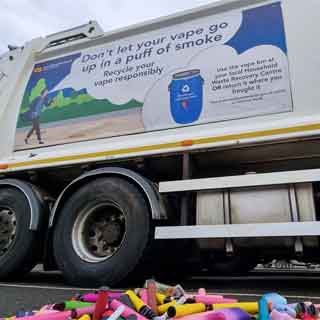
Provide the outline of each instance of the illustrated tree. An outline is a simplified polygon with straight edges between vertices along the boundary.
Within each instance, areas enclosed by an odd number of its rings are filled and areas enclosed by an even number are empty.
[[[36,97],[40,96],[42,91],[46,88],[47,88],[46,82],[44,78],[40,78],[42,79],[39,79],[36,85],[32,88],[29,98],[29,103],[31,103]]]
[[[63,107],[65,102],[64,99],[63,91],[62,90],[60,91],[59,92],[55,99],[56,99],[56,103],[57,107],[61,108],[62,107]]]
[[[23,98],[21,105],[20,112],[21,113],[22,113],[26,112],[29,108],[29,96],[27,92],[25,92]]]
[[[78,104],[82,104],[87,102],[91,102],[89,101],[93,100],[92,97],[91,97],[87,94],[79,94],[75,100],[76,103]]]

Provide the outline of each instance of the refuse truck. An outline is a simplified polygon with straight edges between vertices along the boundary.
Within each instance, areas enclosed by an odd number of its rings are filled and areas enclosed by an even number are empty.
[[[41,261],[46,270],[60,269],[67,282],[83,286],[115,285],[127,278],[150,275],[158,278],[186,273],[205,272],[212,274],[242,274],[252,269],[261,261],[277,259],[297,259],[307,262],[320,261],[320,88],[320,44],[318,40],[320,4],[318,0],[299,1],[223,0],[205,6],[106,33],[94,22],[30,41],[21,46],[10,46],[0,59],[0,280],[6,280],[23,275]]]

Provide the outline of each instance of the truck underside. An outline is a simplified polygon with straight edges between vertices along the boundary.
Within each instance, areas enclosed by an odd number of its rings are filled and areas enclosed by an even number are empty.
[[[224,190],[204,190],[156,194],[163,211],[159,216],[153,216],[144,191],[127,177],[103,171],[107,168],[125,169],[137,174],[157,189],[160,182],[209,178],[230,177],[269,173],[279,174],[286,172],[317,169],[320,155],[318,146],[320,140],[315,138],[223,148],[140,158],[134,158],[123,161],[94,162],[80,165],[43,169],[13,173],[3,176],[4,180],[10,179],[31,183],[36,190],[43,207],[42,218],[35,236],[36,242],[42,244],[26,267],[26,272],[36,261],[42,260],[47,269],[57,268],[57,258],[73,255],[69,252],[64,252],[61,233],[72,233],[69,245],[79,260],[93,266],[106,263],[112,265],[103,269],[112,272],[116,265],[125,263],[124,259],[113,262],[119,251],[124,250],[128,254],[128,250],[123,243],[129,228],[134,239],[140,231],[142,238],[136,245],[143,246],[142,250],[131,248],[133,253],[130,271],[137,273],[137,267],[144,275],[148,270],[157,275],[165,268],[182,267],[190,272],[200,272],[205,269],[214,274],[242,273],[252,269],[260,261],[267,261],[277,258],[298,258],[305,261],[319,261],[319,245],[318,236],[301,236],[221,238],[215,238],[214,232],[209,238],[188,239],[154,240],[154,228],[168,226],[243,224],[256,223],[260,224],[308,221],[319,221],[319,186],[318,182],[250,187],[228,188]],[[0,203],[3,234],[8,234],[1,241],[2,256],[8,251],[18,235],[18,230],[14,225],[18,218],[13,207],[12,211],[2,204],[3,195],[9,190],[20,191],[10,186],[0,188]],[[77,270],[77,261],[73,259],[73,271],[63,271],[68,281],[87,285],[94,280],[98,285],[101,280],[96,278],[90,273],[90,269]],[[126,206],[130,206],[148,212],[148,220],[138,215],[133,218],[127,218]],[[61,199],[61,195],[66,187],[83,176],[92,172],[100,172],[100,174],[81,180]],[[124,277],[117,275],[104,280],[112,284],[116,283]],[[105,192],[107,197],[99,201],[90,191],[95,189],[97,194]],[[109,199],[109,195],[114,192],[119,194],[119,199]],[[226,196],[230,209],[227,215],[224,200]],[[69,221],[63,217],[74,214],[74,219]],[[135,195],[135,199],[127,195],[129,189]],[[77,275],[77,280],[69,275],[73,272]],[[63,269],[63,262],[59,261],[58,267]],[[290,198],[291,191],[295,194],[295,199]],[[298,207],[294,210],[293,205],[294,201]],[[60,201],[58,211],[55,204]],[[64,229],[69,222],[70,229]],[[6,277],[11,271],[1,275]]]

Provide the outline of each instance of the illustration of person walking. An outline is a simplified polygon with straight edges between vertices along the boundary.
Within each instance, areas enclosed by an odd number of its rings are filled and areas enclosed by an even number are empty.
[[[36,97],[31,103],[29,106],[29,112],[28,110],[30,120],[32,121],[32,127],[28,133],[25,139],[25,143],[28,144],[28,140],[32,135],[35,131],[37,136],[37,137],[39,145],[40,144],[44,144],[44,143],[41,137],[40,123],[40,119],[41,113],[44,107],[48,107],[51,103],[47,99],[49,91],[45,88],[41,92],[40,96]]]

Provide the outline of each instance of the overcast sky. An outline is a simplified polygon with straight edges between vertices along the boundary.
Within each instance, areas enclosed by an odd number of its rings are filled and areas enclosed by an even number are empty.
[[[97,20],[104,30],[107,31],[139,22],[199,6],[215,1],[217,0],[0,0],[0,53],[6,52],[8,44],[17,45],[21,45],[25,42],[39,36],[43,36],[86,23],[90,20]]]

